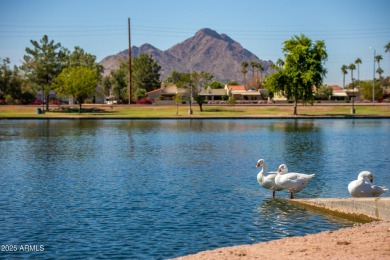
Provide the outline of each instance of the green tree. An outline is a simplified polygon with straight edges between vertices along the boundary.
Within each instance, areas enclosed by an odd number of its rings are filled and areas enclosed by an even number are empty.
[[[318,87],[316,92],[315,94],[315,98],[318,100],[330,100],[330,99],[332,95],[333,91],[332,87],[326,85],[322,85]]]
[[[147,92],[145,89],[137,88],[135,92],[134,93],[135,96],[137,100],[139,100],[145,97],[146,96],[146,92]]]
[[[134,57],[132,64],[132,74],[133,86],[135,89],[139,88],[144,89],[147,91],[151,91],[157,89],[161,86],[160,77],[159,73],[161,68],[151,55],[144,54],[140,54],[139,57]]]
[[[203,111],[203,107],[202,106],[205,101],[205,97],[201,95],[200,94],[203,89],[207,88],[213,77],[211,74],[203,71],[198,72],[196,71],[191,74],[191,87],[192,87],[195,94],[194,98],[197,102],[199,106],[201,112]]]
[[[84,51],[81,47],[77,46],[75,46],[73,52],[70,53],[67,49],[66,52],[66,56],[65,60],[66,62],[65,66],[69,68],[72,67],[82,67],[89,68],[93,70],[95,70],[97,76],[100,82],[102,73],[104,70],[103,66],[96,62],[96,56],[88,53]],[[99,93],[102,95],[105,93]]]
[[[62,48],[60,43],[56,43],[55,44],[53,40],[49,41],[48,35],[44,35],[42,39],[38,42],[33,40],[30,41],[34,48],[26,48],[27,55],[24,55],[24,61],[22,65],[25,75],[31,83],[35,84],[42,90],[42,94],[46,95],[46,110],[49,110],[49,94],[53,84],[54,80],[61,72],[64,67],[65,63],[66,50]]]
[[[291,39],[284,42],[283,50],[285,57],[284,66],[266,80],[266,85],[270,92],[280,92],[289,99],[294,100],[294,115],[297,115],[297,105],[299,101],[305,104],[314,100],[313,91],[313,86],[320,86],[326,73],[326,69],[324,67],[324,63],[327,58],[327,54],[324,41],[317,41],[313,44],[312,40],[304,35],[299,36],[295,36]]]
[[[168,81],[173,84],[174,84],[179,88],[187,88],[191,93],[191,88],[194,96],[195,101],[199,104],[200,111],[203,111],[204,96],[200,95],[200,92],[207,87],[213,78],[212,74],[202,71],[195,71],[191,73],[183,73],[172,71],[170,77],[168,77]]]
[[[210,88],[215,89],[223,89],[225,86],[221,83],[217,81],[213,81],[210,85]]]
[[[108,96],[110,95],[110,91],[112,87],[111,80],[111,76],[109,75],[107,75],[102,78],[102,84],[104,89],[104,93],[107,97]]]
[[[177,87],[178,88],[189,88],[191,78],[191,74],[189,73],[184,73],[175,71],[171,71],[171,73],[169,77],[167,78],[167,82],[171,84],[175,84]]]
[[[344,65],[342,65],[341,70],[341,71],[343,75],[343,88],[345,88],[345,76],[348,72],[348,66]]]
[[[57,86],[56,91],[61,94],[73,96],[77,101],[79,105],[79,113],[81,113],[82,104],[84,103],[85,99],[92,95],[96,91],[96,87],[98,82],[98,77],[95,70],[90,68],[79,66],[73,66],[75,67],[66,68],[57,76],[55,81]]]
[[[0,99],[4,99],[5,96],[9,94],[11,87],[12,75],[13,73],[9,66],[10,65],[10,61],[9,58],[4,58],[6,59],[2,59],[0,69]]]
[[[372,79],[371,81],[362,81],[360,85],[361,89],[361,97],[364,99],[368,100],[372,100],[373,83]],[[374,96],[375,94],[374,100],[376,100],[382,97],[383,95],[383,88],[380,87],[378,81],[375,81],[375,91]]]
[[[104,71],[104,67],[97,62],[96,60],[96,56],[86,52],[80,47],[76,46],[71,54],[68,50],[67,52],[66,59],[66,66],[69,67],[78,67],[78,66],[90,68],[96,70],[96,72],[99,77],[100,78],[103,71]]]
[[[18,104],[20,103],[24,104],[28,104],[32,102],[35,97],[32,90],[28,88],[23,79],[22,74],[17,66],[14,66],[12,70],[10,67],[10,62],[9,58],[1,59],[0,72],[0,100],[5,100],[10,103]]]
[[[240,83],[235,80],[230,80],[227,84],[227,85],[232,86],[238,86],[239,84]]]
[[[176,115],[178,115],[178,106],[182,101],[182,97],[181,93],[177,92],[179,93],[176,93],[174,97],[174,101],[176,105],[177,109],[176,111]]]
[[[128,95],[127,96],[128,88],[128,63],[124,61],[121,61],[117,70],[111,70],[110,73],[110,84],[111,88],[110,91],[114,96],[117,100],[124,101]]]
[[[357,64],[358,76],[358,82],[360,82],[360,64],[362,64],[362,60],[359,58],[358,57],[355,61],[356,66]]]

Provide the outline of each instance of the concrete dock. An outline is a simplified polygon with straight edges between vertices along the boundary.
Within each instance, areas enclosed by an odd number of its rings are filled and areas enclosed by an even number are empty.
[[[372,221],[379,220],[390,221],[390,197],[386,197],[380,198],[327,198],[305,199],[297,199],[289,200],[290,202],[304,207],[313,210],[336,215],[343,217],[351,218],[363,221]]]

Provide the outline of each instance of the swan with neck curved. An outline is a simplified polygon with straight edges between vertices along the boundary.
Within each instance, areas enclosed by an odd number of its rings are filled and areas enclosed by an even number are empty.
[[[352,197],[378,197],[382,194],[386,192],[388,189],[384,187],[375,185],[373,183],[373,175],[371,172],[367,171],[363,171],[358,174],[357,180],[350,182],[348,186],[348,190]],[[365,179],[367,179],[371,182],[365,182]]]
[[[284,189],[277,185],[276,186],[275,179],[275,178],[277,174],[276,172],[268,172],[267,174],[267,168],[266,163],[264,159],[259,159],[256,165],[256,167],[262,167],[261,171],[259,172],[257,176],[257,180],[260,185],[265,188],[273,191],[272,196],[274,199],[275,197],[275,192],[283,190]]]

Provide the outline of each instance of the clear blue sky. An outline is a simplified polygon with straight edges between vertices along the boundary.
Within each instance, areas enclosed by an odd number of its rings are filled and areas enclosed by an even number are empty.
[[[282,43],[295,35],[304,34],[312,39],[325,41],[329,57],[326,65],[328,72],[325,83],[330,85],[337,84],[342,86],[341,65],[353,63],[358,57],[364,62],[360,66],[360,79],[373,79],[373,60],[374,52],[370,45],[383,57],[381,64],[385,76],[390,75],[390,54],[384,52],[384,45],[390,41],[390,0],[384,0],[250,0],[199,0],[195,1],[177,0],[111,0],[0,0],[0,58],[10,57],[12,64],[21,65],[26,46],[31,47],[30,40],[40,40],[45,33],[54,41],[71,50],[77,45],[96,56],[98,61],[109,55],[115,54],[128,48],[127,20],[130,16],[132,27],[132,45],[139,46],[145,43],[149,43],[163,51],[192,36],[201,28],[209,28],[228,35],[261,59],[275,61],[279,58],[283,58]],[[351,81],[348,73],[347,83]],[[357,78],[356,70],[353,75]]]

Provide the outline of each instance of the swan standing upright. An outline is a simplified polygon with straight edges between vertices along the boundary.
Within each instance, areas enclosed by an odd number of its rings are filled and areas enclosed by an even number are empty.
[[[367,171],[363,171],[359,173],[357,180],[350,182],[348,186],[348,190],[352,197],[379,197],[380,195],[388,190],[387,188],[371,184],[373,183],[373,176],[371,172]],[[369,179],[370,183],[364,181],[364,177],[365,178]]]
[[[287,165],[283,164],[279,166],[275,180],[276,185],[277,185],[290,192],[290,199],[293,199],[293,194],[299,192],[305,188],[310,180],[315,176],[315,174],[311,174],[295,173],[293,172],[287,173]]]
[[[273,191],[272,195],[274,199],[275,197],[275,192],[283,190],[284,189],[277,185],[276,186],[275,179],[277,172],[270,172],[266,173],[266,163],[264,159],[259,159],[256,165],[256,167],[258,167],[262,166],[262,170],[258,173],[257,178],[258,183],[263,187],[265,188]]]

